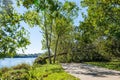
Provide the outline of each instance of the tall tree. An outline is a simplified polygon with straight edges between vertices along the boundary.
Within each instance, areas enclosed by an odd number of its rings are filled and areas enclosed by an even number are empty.
[[[14,56],[15,53],[16,55],[18,48],[26,47],[26,45],[30,44],[29,40],[28,39],[28,33],[25,29],[24,27],[20,26],[21,16],[21,15],[16,12],[12,6],[11,2],[12,4],[12,1],[11,0],[7,1],[8,0],[3,0],[5,1],[1,1],[0,10],[0,55],[1,53],[0,58],[2,58],[8,56]]]
[[[77,12],[78,8],[74,2],[70,2],[66,1],[56,12],[57,12],[57,15],[54,21],[53,35],[55,36],[54,41],[55,39],[54,51],[53,49],[54,53],[54,58],[53,62],[55,63],[56,59],[57,49],[58,48],[60,44],[59,45],[60,39],[61,37],[62,39],[64,35],[65,38],[66,35],[70,35],[70,34],[73,29],[73,25],[70,24],[73,24],[73,19],[77,16]],[[68,39],[63,39],[66,40]]]
[[[81,4],[83,7],[87,7],[88,14],[85,18],[84,22],[82,22],[80,26],[81,30],[81,34],[82,32],[84,36],[86,31],[88,37],[88,33],[89,35],[88,39],[85,35],[86,39],[85,39],[87,42],[92,40],[92,43],[96,43],[97,40],[98,45],[97,43],[96,46],[101,47],[98,44],[103,43],[101,45],[105,47],[108,47],[106,48],[99,48],[99,51],[98,52],[102,53],[101,54],[105,53],[105,54],[110,52],[107,50],[110,50],[108,46],[106,46],[111,44],[111,40],[119,40],[120,36],[119,38],[119,32],[120,20],[119,15],[120,17],[120,2],[116,0],[108,0],[110,1],[104,0],[98,0],[100,1],[94,0],[91,1],[87,0],[83,0],[81,3]],[[116,49],[117,51],[117,48]]]
[[[40,28],[42,29],[43,37],[44,38],[42,43],[47,45],[45,46],[43,45],[45,49],[49,50],[48,51],[49,61],[50,64],[51,62],[51,57],[50,59],[51,52],[52,48],[51,50],[51,44],[53,35],[55,37],[56,37],[55,43],[56,45],[55,49],[53,51],[55,56],[54,57],[54,63],[55,61],[56,55],[58,43],[60,35],[64,34],[66,29],[65,30],[65,26],[66,28],[68,27],[63,25],[65,24],[66,25],[68,21],[68,24],[72,22],[73,20],[72,21],[73,17],[77,16],[76,15],[76,12],[77,8],[75,4],[76,3],[70,2],[68,2],[68,1],[64,3],[64,4],[60,2],[57,0],[34,0],[36,1],[29,0],[25,0],[23,3],[23,5],[27,8],[32,7],[30,6],[34,5],[34,9],[36,9],[36,10],[39,14],[39,18],[40,16],[41,20],[39,24]],[[76,16],[73,16],[74,15]]]
[[[44,41],[43,39],[43,44],[45,41],[46,46],[43,48],[47,49],[49,58],[49,63],[51,64],[52,63],[51,58],[50,44],[51,44],[52,29],[52,22],[55,15],[54,11],[56,11],[56,10],[59,6],[58,7],[58,2],[56,5],[56,1],[52,0],[34,0],[36,1],[29,0],[25,0],[24,2],[23,0],[23,5],[27,8],[31,8],[29,7],[34,6],[34,8],[38,13],[39,14],[38,18],[42,19],[41,20],[39,24],[36,25],[39,25],[42,30],[42,33],[45,33],[43,35]]]

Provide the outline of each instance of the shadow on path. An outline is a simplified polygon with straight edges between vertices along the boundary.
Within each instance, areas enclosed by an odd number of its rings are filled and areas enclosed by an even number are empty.
[[[76,75],[74,74],[79,75],[89,76],[96,77],[103,77],[101,78],[110,77],[114,77],[112,76],[117,77],[119,78],[119,80],[120,80],[120,75],[120,71],[109,70],[104,68],[102,68],[95,66],[86,64],[78,63],[72,63],[68,64],[70,63],[64,63],[66,64],[62,64],[63,68],[68,72],[71,74],[72,74]],[[114,80],[116,80],[115,78]]]

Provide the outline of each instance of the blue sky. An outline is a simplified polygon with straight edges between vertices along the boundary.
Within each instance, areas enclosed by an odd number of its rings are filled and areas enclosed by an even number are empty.
[[[30,32],[29,37],[30,35],[29,39],[31,43],[31,44],[27,46],[27,49],[24,49],[24,54],[30,54],[37,53],[41,53],[44,51],[41,50],[42,46],[41,42],[42,38],[42,34],[38,31],[40,31],[40,28],[36,26],[32,28],[30,27],[29,26],[29,25],[24,22],[21,22],[21,26],[23,26]],[[22,14],[26,11],[27,11],[26,8],[22,7],[24,6],[17,7],[15,2],[13,2],[13,5],[18,12]],[[22,54],[23,53],[22,49],[19,49],[17,52]]]
[[[21,25],[24,26],[25,26],[25,27],[30,33],[30,40],[31,44],[26,47],[28,48],[24,50],[25,55],[26,54],[29,54],[33,53],[31,54],[36,53],[42,53],[43,51],[42,49],[41,51],[42,45],[41,41],[42,39],[42,34],[38,31],[40,31],[40,28],[36,26],[37,27],[30,28],[29,25],[25,24],[27,23],[22,22]],[[86,9],[85,7],[84,10],[83,8],[80,12],[79,10],[79,16],[78,16],[76,20],[75,18],[75,25],[78,25],[79,23],[79,21],[83,21],[83,19],[81,13],[81,12],[85,12],[83,13],[87,14]],[[23,13],[27,10],[23,7],[22,6],[18,8],[15,4],[12,5],[14,5],[16,10],[20,13]],[[80,5],[80,0],[69,0],[67,1],[72,1],[75,2],[79,7]],[[21,49],[19,49],[18,53],[23,53]],[[61,0],[62,2],[64,1],[62,0]]]

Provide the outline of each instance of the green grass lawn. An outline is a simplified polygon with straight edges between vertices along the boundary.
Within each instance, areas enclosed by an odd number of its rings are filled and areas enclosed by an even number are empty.
[[[91,64],[97,66],[106,68],[114,70],[116,70],[120,71],[120,62],[86,62],[84,63]]]
[[[45,65],[41,65],[43,66],[37,67],[35,68],[30,71],[33,75],[38,77],[39,78],[40,77],[44,80],[80,80],[68,74],[64,71],[60,65],[56,64],[52,65],[54,64],[50,65],[49,63],[49,65],[47,64]]]
[[[53,65],[49,64],[45,64],[47,65],[35,65],[28,68],[27,68],[28,66],[25,67],[25,65],[20,66],[19,64],[18,66],[8,69],[6,68],[2,70],[2,69],[0,70],[1,76],[2,79],[5,80],[79,80],[79,79],[72,76],[67,73],[62,69],[61,65],[57,64],[51,64]]]

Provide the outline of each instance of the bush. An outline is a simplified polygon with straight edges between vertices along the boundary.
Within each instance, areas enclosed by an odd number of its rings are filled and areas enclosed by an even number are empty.
[[[47,63],[45,59],[41,57],[39,57],[35,59],[34,64],[46,64]]]
[[[1,76],[3,80],[29,80],[29,71],[31,67],[29,64],[28,64],[22,63],[24,64],[20,64],[9,69],[10,68],[2,68],[1,71],[2,75]]]
[[[13,70],[18,70],[22,69],[29,70],[31,66],[29,64],[23,63],[21,64],[20,64],[11,68],[15,69]]]
[[[65,55],[57,56],[57,58],[58,62],[63,63],[68,63],[73,62],[70,54]]]
[[[97,62],[102,61],[106,62],[111,60],[105,56],[102,55],[98,53],[93,52],[89,53],[85,52],[87,53],[77,52],[76,54],[75,52],[70,54],[59,56],[58,57],[58,61],[64,63],[68,62],[66,63],[74,62],[78,63],[83,62],[95,61],[99,61]]]
[[[12,70],[14,71],[10,71],[3,74],[2,77],[3,80],[29,80],[29,76],[28,72],[24,70],[25,71],[21,70],[16,71]]]
[[[10,68],[4,67],[0,69],[0,72],[3,73],[7,72],[11,69]]]

